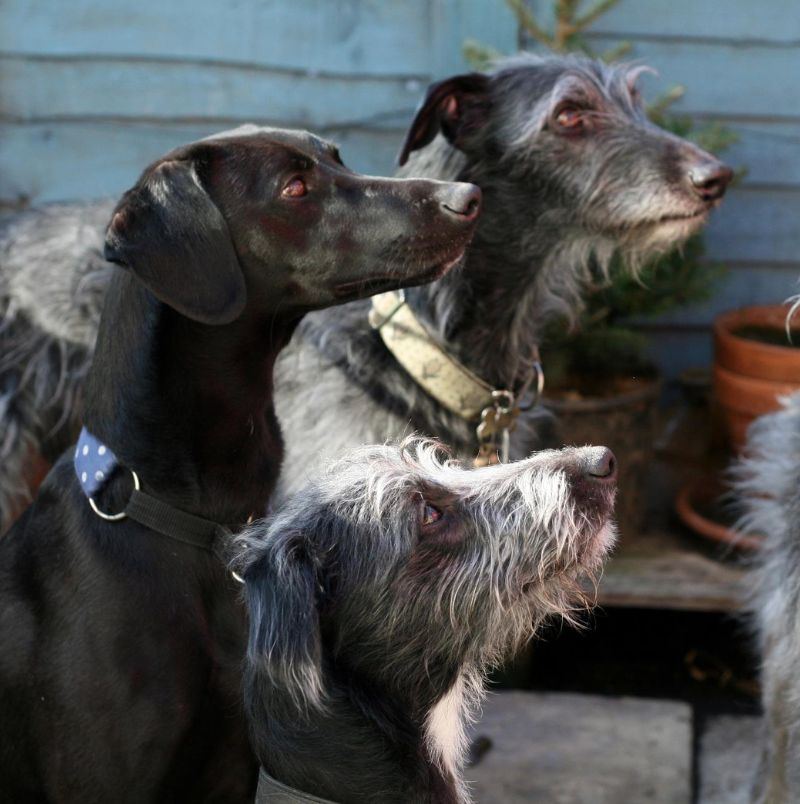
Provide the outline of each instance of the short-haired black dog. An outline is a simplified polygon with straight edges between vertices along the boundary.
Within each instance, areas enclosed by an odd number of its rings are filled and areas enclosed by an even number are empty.
[[[105,514],[131,511],[122,521],[105,521],[91,508],[73,464],[73,450],[59,458],[35,501],[0,544],[0,801],[114,802],[252,801],[256,777],[240,702],[240,670],[246,631],[237,586],[220,559],[229,531],[213,523],[236,525],[263,511],[281,464],[282,442],[271,402],[273,361],[305,311],[441,276],[461,255],[477,218],[480,193],[470,184],[363,177],[346,169],[333,146],[305,133],[249,127],[179,148],[150,166],[117,206],[106,235],[106,257],[128,268],[117,272],[109,289],[88,384],[85,423],[98,454],[113,452],[118,463],[90,503]],[[161,513],[149,528],[133,515],[132,477]],[[180,539],[187,512],[192,523],[213,527],[218,539]],[[87,443],[75,457],[94,458]]]

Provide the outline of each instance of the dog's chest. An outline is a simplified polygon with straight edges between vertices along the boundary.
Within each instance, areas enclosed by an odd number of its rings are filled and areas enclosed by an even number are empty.
[[[465,685],[463,678],[459,677],[448,692],[430,711],[426,720],[426,743],[433,760],[458,779],[466,742],[464,723]]]

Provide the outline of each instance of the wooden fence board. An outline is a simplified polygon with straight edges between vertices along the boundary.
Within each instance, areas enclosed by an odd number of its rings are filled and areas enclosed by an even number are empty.
[[[592,31],[630,38],[651,37],[670,37],[682,39],[735,40],[763,41],[790,47],[800,44],[800,21],[796,0],[766,0],[762,2],[743,0],[722,3],[718,0],[653,0],[646,2],[639,0],[625,0],[600,17],[592,27]],[[550,23],[551,0],[529,0],[531,8]]]
[[[54,125],[16,125],[3,127],[0,151],[0,199],[10,202],[24,198],[33,199],[38,203],[70,199],[118,195],[132,184],[145,165],[177,145],[209,135],[226,127],[218,124],[117,123],[91,121]],[[345,163],[353,169],[372,174],[392,174],[403,131],[351,130],[332,129],[326,134],[340,145]]]
[[[149,119],[236,120],[269,119],[290,126],[316,127],[403,124],[410,119],[426,84],[420,81],[361,77],[315,77],[234,66],[223,67],[174,62],[99,62],[92,60],[40,60],[5,58],[0,60],[3,77],[2,113],[8,120],[34,121],[80,118]]]
[[[248,3],[241,0],[138,0],[135,4],[125,0],[3,0],[0,46],[1,52],[45,55],[88,54],[159,56],[177,59],[243,62],[312,72],[317,71],[352,74],[428,75],[430,68],[429,47],[430,39],[429,0],[404,0],[398,3],[373,0],[263,0]]]
[[[708,227],[707,252],[710,258],[723,261],[728,260],[766,263],[771,262],[796,262],[800,255],[800,188],[782,190],[737,188],[730,192],[723,204],[712,216]]]

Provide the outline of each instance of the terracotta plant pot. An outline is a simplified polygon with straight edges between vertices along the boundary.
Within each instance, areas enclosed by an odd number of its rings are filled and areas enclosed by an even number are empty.
[[[617,394],[596,397],[555,390],[547,391],[543,404],[557,416],[561,440],[566,445],[604,445],[613,450],[618,460],[618,493],[616,509],[616,518],[620,534],[627,539],[633,539],[641,533],[647,508],[646,479],[654,460],[654,440],[656,425],[657,403],[661,387],[660,378],[641,378],[627,381]]]
[[[684,524],[704,538],[723,544],[740,551],[749,552],[760,549],[763,542],[763,535],[739,533],[732,528],[733,522],[724,505],[720,501],[724,494],[730,492],[730,488],[725,487],[717,476],[701,476],[686,483],[678,492],[675,502],[675,508],[678,516]]]
[[[800,348],[789,344],[785,331],[788,309],[786,305],[749,306],[717,316],[714,325],[715,361],[714,372],[714,392],[728,435],[734,448],[740,450],[745,442],[747,428],[754,418],[778,408],[780,396],[800,389]],[[795,330],[794,343],[800,344],[800,331]]]

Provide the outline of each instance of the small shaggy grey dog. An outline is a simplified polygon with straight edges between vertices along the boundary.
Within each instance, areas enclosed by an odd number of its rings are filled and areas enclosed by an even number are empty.
[[[414,438],[399,446],[366,446],[333,463],[268,521],[255,524],[238,540],[243,550],[236,564],[245,581],[251,622],[244,694],[256,752],[269,777],[261,779],[263,800],[274,781],[335,802],[453,803],[470,800],[462,776],[466,723],[477,710],[487,669],[532,637],[538,626],[552,614],[570,619],[586,605],[579,580],[598,571],[614,540],[615,467],[612,452],[602,447],[545,451],[523,461],[469,471],[445,459],[435,443]]]
[[[461,272],[407,295],[409,305],[446,351],[495,388],[518,388],[525,380],[544,325],[555,316],[574,318],[591,278],[604,275],[613,253],[619,249],[633,269],[646,257],[674,247],[701,227],[725,190],[731,171],[700,148],[651,124],[647,118],[634,83],[643,67],[613,66],[577,57],[520,55],[500,62],[492,73],[455,76],[432,86],[411,126],[402,154],[404,175],[474,182],[484,190],[482,218]],[[23,470],[32,446],[52,457],[74,438],[80,416],[78,401],[108,272],[98,248],[111,203],[64,207],[26,213],[0,233],[0,449],[0,524],[27,488]],[[439,438],[468,458],[477,451],[475,425],[444,408],[403,371],[368,323],[369,302],[309,317],[276,368],[276,399],[288,446],[283,493],[302,486],[311,459],[414,431]],[[537,418],[517,426],[513,455],[525,456],[537,445]]]
[[[746,514],[738,526],[742,531],[764,534],[765,544],[755,557],[752,572],[752,591],[747,608],[761,662],[762,700],[765,718],[765,731],[762,755],[750,800],[759,804],[796,804],[800,799],[800,393],[784,398],[781,410],[757,419],[749,429],[745,456],[734,469],[736,498],[746,505]]]

